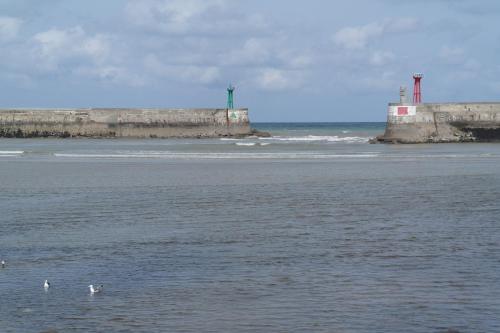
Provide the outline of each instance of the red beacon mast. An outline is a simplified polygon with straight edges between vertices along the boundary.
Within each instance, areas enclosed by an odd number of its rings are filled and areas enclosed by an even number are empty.
[[[421,92],[421,79],[423,78],[423,74],[419,73],[415,73],[413,76],[414,80],[414,89],[413,104],[420,104],[422,103]]]

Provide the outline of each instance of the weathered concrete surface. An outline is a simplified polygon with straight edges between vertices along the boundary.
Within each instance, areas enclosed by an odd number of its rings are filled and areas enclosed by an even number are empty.
[[[396,143],[430,143],[453,142],[473,142],[500,141],[500,101],[490,103],[431,103],[416,105],[405,105],[398,103],[389,103],[388,116],[386,130],[383,136],[377,138],[379,142]]]
[[[247,109],[117,109],[94,108],[90,109],[0,109],[0,137],[135,137],[139,138],[156,137],[160,138],[179,137],[209,137],[250,135],[252,132]]]

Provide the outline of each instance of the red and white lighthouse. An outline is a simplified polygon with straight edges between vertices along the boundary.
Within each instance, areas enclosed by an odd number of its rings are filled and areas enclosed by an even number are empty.
[[[423,78],[423,74],[419,73],[415,73],[413,76],[414,80],[414,89],[413,104],[418,104],[422,103],[421,90],[421,79]]]

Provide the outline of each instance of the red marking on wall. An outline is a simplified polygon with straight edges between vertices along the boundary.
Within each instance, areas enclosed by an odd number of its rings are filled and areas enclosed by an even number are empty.
[[[408,107],[398,107],[397,113],[399,117],[400,116],[408,115]]]

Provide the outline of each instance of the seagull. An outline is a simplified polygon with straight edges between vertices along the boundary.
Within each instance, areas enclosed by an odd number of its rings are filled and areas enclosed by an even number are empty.
[[[44,285],[44,289],[47,291],[50,287],[50,282],[49,284],[48,280],[45,280]]]
[[[103,291],[103,285],[100,285],[100,286],[96,288],[92,285],[92,284],[88,286],[90,290],[91,295],[96,294],[94,293],[99,293]]]
[[[1,260],[1,268],[5,268],[5,266],[6,264],[4,260]]]

